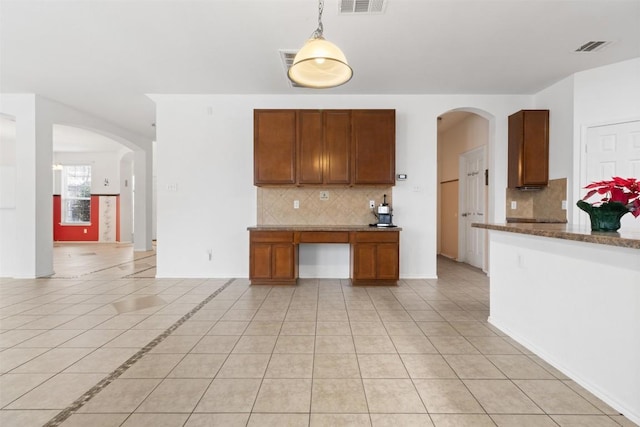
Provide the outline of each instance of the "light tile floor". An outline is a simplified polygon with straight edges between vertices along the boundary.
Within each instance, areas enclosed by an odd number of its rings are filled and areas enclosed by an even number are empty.
[[[341,280],[301,280],[297,286],[249,286],[247,280],[237,279],[205,304],[198,306],[228,280],[153,279],[155,260],[153,252],[134,255],[130,246],[56,245],[56,275],[50,279],[26,280],[0,279],[0,426],[43,426],[66,408],[64,426],[453,426],[632,426],[631,422],[486,322],[489,299],[488,279],[481,271],[444,259],[438,260],[438,280],[402,280],[398,287],[353,287]],[[77,410],[68,410],[71,404],[106,377],[109,383]],[[160,335],[164,338],[153,346],[144,347]],[[141,356],[134,362],[121,367],[129,358]],[[166,330],[177,322],[180,326],[170,333]]]

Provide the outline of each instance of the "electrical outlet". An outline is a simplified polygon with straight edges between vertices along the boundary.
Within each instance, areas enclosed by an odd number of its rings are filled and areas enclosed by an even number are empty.
[[[369,200],[369,207],[370,209],[374,209],[375,207],[375,200]]]
[[[517,202],[515,201],[511,201],[511,202],[510,206],[511,210],[516,210],[517,208]]]
[[[293,204],[293,208],[295,209],[299,209],[300,205],[299,200],[294,200]]]
[[[320,200],[324,200],[323,201],[329,200],[329,192],[327,191],[320,191]]]
[[[563,210],[567,210],[567,200],[562,200],[561,209]]]

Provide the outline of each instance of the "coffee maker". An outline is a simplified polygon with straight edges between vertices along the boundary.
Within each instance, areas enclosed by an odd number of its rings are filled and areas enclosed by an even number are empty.
[[[371,224],[372,226],[383,227],[395,227],[392,222],[392,209],[390,205],[386,201],[386,194],[384,194],[383,199],[383,203],[378,206],[374,212],[374,214],[378,220],[376,224]]]

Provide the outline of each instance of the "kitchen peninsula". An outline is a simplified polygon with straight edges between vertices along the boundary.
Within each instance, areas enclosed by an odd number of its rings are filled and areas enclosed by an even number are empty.
[[[490,245],[490,322],[636,423],[640,422],[640,371],[638,363],[640,359],[640,232],[622,230],[618,233],[596,233],[567,224],[529,224],[473,224],[474,227],[488,229]]]
[[[264,226],[249,227],[250,237],[250,260],[249,277],[252,284],[295,284],[298,277],[298,248],[300,244],[331,243],[350,244],[351,272],[351,280],[354,285],[396,285],[399,278],[399,236],[402,229],[397,227],[341,226],[302,226],[270,225]]]

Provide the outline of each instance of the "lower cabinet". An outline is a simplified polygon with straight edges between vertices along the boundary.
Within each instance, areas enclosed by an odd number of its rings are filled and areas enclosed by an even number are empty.
[[[367,285],[395,285],[399,279],[399,231],[278,231],[250,230],[250,254],[249,277],[251,284],[295,284],[298,276],[298,245],[302,243],[349,243],[351,247],[351,280],[354,285],[362,284]]]
[[[365,283],[376,284],[387,284],[391,283],[395,284],[399,278],[399,232],[356,232],[354,238],[351,249],[352,257],[352,280],[354,284],[361,284]]]
[[[296,282],[297,276],[297,247],[294,243],[293,237],[293,233],[287,232],[251,231],[250,236],[250,267],[249,278],[253,284],[266,283],[272,284],[276,283],[291,284]]]

